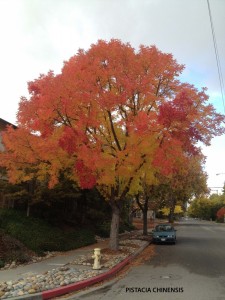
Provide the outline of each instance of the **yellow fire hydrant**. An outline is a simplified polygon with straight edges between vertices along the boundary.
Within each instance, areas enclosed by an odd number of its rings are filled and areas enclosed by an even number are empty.
[[[101,252],[100,254],[101,249],[99,248],[95,248],[94,251],[94,255],[91,257],[95,259],[94,260],[93,269],[96,270],[101,269],[100,261],[101,257]]]

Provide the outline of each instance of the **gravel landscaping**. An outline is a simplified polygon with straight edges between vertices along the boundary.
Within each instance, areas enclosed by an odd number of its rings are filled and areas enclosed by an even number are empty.
[[[99,270],[93,270],[92,268],[93,260],[92,256],[94,252],[91,252],[86,255],[82,256],[75,260],[63,266],[53,269],[42,274],[28,276],[24,278],[21,278],[15,281],[10,281],[0,282],[0,299],[3,299],[41,292],[42,291],[53,289],[58,287],[63,286],[80,281],[96,276],[112,268],[117,264],[136,251],[140,247],[145,243],[143,240],[133,239],[128,239],[120,242],[119,252],[118,250],[115,254],[108,249],[103,249],[102,253],[101,262],[102,268]]]

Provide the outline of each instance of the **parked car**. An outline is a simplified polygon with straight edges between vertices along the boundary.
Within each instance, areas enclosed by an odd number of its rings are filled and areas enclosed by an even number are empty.
[[[153,233],[153,242],[156,243],[170,243],[175,244],[176,242],[176,231],[173,226],[172,226],[169,224],[160,224],[155,227],[156,228],[152,231]]]

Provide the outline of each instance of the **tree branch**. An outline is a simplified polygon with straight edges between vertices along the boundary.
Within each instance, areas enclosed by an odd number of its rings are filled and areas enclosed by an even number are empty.
[[[111,128],[115,142],[116,142],[117,147],[120,151],[122,150],[120,145],[119,142],[118,138],[117,138],[113,123],[112,118],[111,112],[108,110],[107,111],[109,117]]]

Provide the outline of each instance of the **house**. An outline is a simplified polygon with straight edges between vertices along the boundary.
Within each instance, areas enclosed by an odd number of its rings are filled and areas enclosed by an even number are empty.
[[[2,188],[2,183],[3,185],[6,180],[7,182],[7,177],[3,171],[4,170],[0,170],[0,207],[5,207],[6,205],[6,201]],[[4,151],[4,146],[2,142],[2,133],[5,129],[6,131],[7,126],[13,126],[13,128],[17,128],[16,126],[5,120],[1,118],[0,119],[0,152]],[[7,206],[9,205],[8,203]]]
[[[152,210],[148,210],[147,213],[147,219],[154,220],[155,218],[155,212]],[[136,219],[137,218],[139,218],[143,219],[143,214],[141,210],[137,210],[135,214]]]
[[[4,151],[4,146],[2,142],[2,134],[1,134],[5,129],[6,131],[7,126],[11,126],[10,125],[14,127],[12,128],[17,128],[16,126],[5,120],[1,118],[0,119],[0,152]],[[0,172],[0,180],[7,180],[6,176],[1,173],[1,170]]]
[[[1,118],[0,119],[0,151],[4,151],[4,147],[2,141],[2,137],[1,132],[5,130],[6,130],[7,126],[11,125],[12,126],[15,128],[17,128],[16,126],[5,120]]]

